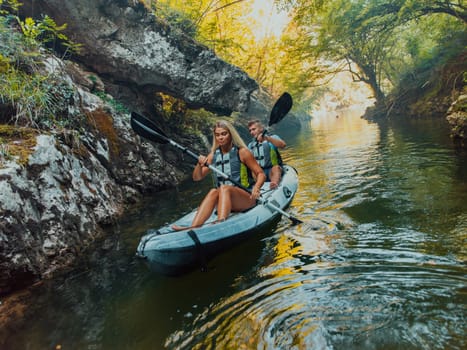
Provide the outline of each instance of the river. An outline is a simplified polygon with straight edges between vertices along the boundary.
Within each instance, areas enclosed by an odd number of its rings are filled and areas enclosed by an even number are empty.
[[[139,238],[148,229],[169,222],[197,205],[209,187],[208,182],[198,186],[189,182],[146,201],[113,227],[111,237],[103,242],[100,249],[83,259],[80,269],[37,287],[27,308],[21,312],[22,321],[12,328],[1,344],[4,349],[299,349],[466,349],[467,173],[467,154],[454,149],[442,121],[387,122],[380,125],[360,119],[358,111],[349,110],[334,116],[316,118],[300,130],[279,130],[289,146],[282,152],[284,160],[298,170],[300,181],[299,190],[288,211],[305,223],[292,227],[284,217],[272,232],[263,232],[209,262],[207,273],[198,269],[180,277],[168,277],[152,273],[134,255]]]

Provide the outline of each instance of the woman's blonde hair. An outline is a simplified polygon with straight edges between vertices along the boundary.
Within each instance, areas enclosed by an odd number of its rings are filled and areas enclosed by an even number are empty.
[[[234,145],[238,148],[247,147],[245,143],[237,131],[230,122],[229,122],[225,120],[219,120],[214,124],[213,131],[213,142],[211,152],[214,153],[215,151],[219,146],[216,139],[215,134],[215,133],[216,128],[221,128],[229,131],[229,132],[231,136],[233,145]]]

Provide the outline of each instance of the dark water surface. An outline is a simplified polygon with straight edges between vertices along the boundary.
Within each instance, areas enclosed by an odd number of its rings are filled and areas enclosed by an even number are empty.
[[[195,271],[180,277],[166,277],[150,273],[144,264],[133,256],[139,239],[146,229],[169,222],[197,205],[209,187],[209,182],[198,188],[190,182],[175,190],[161,193],[138,208],[114,229],[114,237],[102,243],[102,248],[83,262],[83,269],[37,289],[24,323],[4,341],[6,349],[229,349],[466,349],[467,173],[467,155],[454,149],[442,123],[438,121],[417,121],[379,126],[361,119],[350,111],[335,117],[315,119],[299,133],[280,131],[290,146],[283,152],[284,159],[298,170],[300,179],[299,190],[289,211],[306,223],[292,228],[284,218],[275,230],[249,240],[210,262],[208,272]]]

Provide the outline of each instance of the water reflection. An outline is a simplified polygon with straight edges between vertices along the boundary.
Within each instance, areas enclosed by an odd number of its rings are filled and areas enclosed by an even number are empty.
[[[298,169],[300,176],[300,190],[293,203],[292,212],[306,222],[298,227],[279,227],[266,249],[269,253],[268,259],[237,286],[237,292],[210,306],[186,329],[179,330],[167,338],[166,348],[227,349],[329,349],[333,348],[360,349],[462,349],[465,345],[465,224],[466,202],[465,179],[456,178],[459,166],[465,167],[447,143],[440,145],[430,138],[434,132],[412,134],[388,127],[382,138],[379,127],[349,115],[344,118],[313,121],[310,131],[298,136],[293,148],[284,157]]]
[[[357,112],[350,111],[337,118],[316,119],[298,134],[279,131],[290,146],[283,154],[285,160],[297,168],[300,178],[299,190],[289,211],[305,223],[291,227],[287,219],[282,219],[274,230],[238,246],[210,262],[207,274],[198,270],[181,277],[171,278],[153,274],[133,256],[138,240],[146,229],[163,225],[197,205],[210,184],[199,187],[188,183],[176,190],[161,194],[139,208],[116,229],[114,240],[102,246],[107,247],[83,263],[83,270],[41,289],[17,336],[10,335],[2,345],[7,348],[44,349],[60,344],[67,349],[413,349],[465,349],[466,280],[465,271],[467,227],[467,158],[453,151],[450,141],[435,122],[418,122],[414,131],[410,123],[377,125],[360,119]]]

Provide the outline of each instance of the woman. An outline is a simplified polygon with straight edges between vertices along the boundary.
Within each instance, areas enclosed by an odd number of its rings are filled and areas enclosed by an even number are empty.
[[[217,205],[217,222],[223,221],[229,216],[230,212],[236,212],[245,210],[254,206],[260,195],[260,190],[266,179],[264,172],[257,162],[236,130],[230,123],[224,120],[220,120],[215,123],[213,130],[213,143],[211,151],[207,156],[200,155],[197,163],[193,171],[192,177],[194,181],[200,181],[211,171],[207,165],[211,164],[225,174],[230,178],[246,187],[251,189],[251,194],[235,185],[221,176],[217,176],[216,181],[217,187],[210,190],[201,203],[193,220],[191,227],[197,227],[202,226],[211,215]],[[182,230],[187,228],[175,225],[171,227],[175,230]],[[256,182],[252,188],[252,177],[256,178]]]

